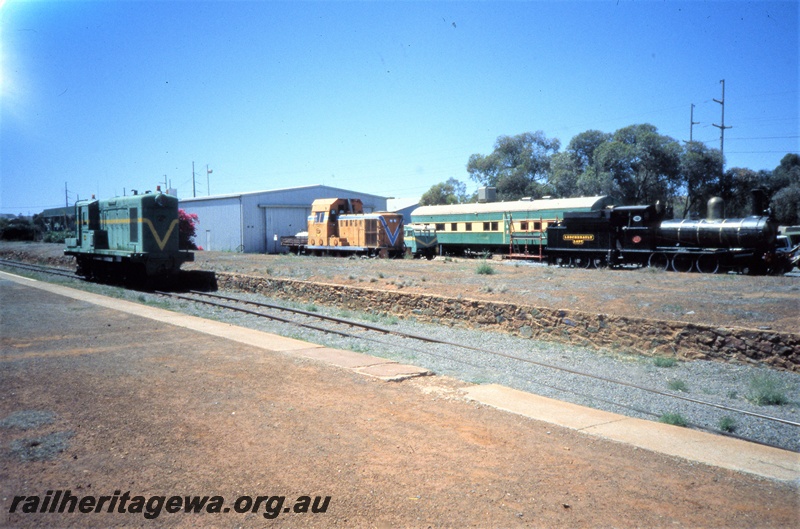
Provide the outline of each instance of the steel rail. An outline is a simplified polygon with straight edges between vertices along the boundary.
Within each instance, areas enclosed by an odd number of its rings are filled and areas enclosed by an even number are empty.
[[[580,371],[520,357],[506,353],[491,351],[477,347],[438,339],[399,332],[376,326],[329,316],[322,315],[299,309],[295,309],[233,297],[197,291],[191,291],[192,294],[206,296],[278,310],[304,315],[310,317],[329,321],[391,335],[442,345],[456,347],[501,357],[592,379],[659,395],[735,413],[742,414],[757,418],[789,425],[791,426],[800,427],[800,423],[785,419],[731,407],[685,396],[667,392]]]
[[[45,273],[77,279],[83,279],[82,277],[70,271],[60,268],[37,264],[20,262],[6,259],[0,259],[0,265],[5,266],[23,269],[28,271]]]
[[[597,375],[516,356],[511,354],[484,349],[479,347],[396,331],[377,326],[292,308],[233,297],[198,291],[189,291],[191,294],[215,298],[298,314],[308,317],[404,338],[469,350],[563,372],[662,396],[752,417],[796,427],[800,427],[800,423],[790,420],[714,403],[690,397],[667,392]],[[233,306],[163,291],[154,291],[154,293],[194,302],[202,303],[266,318],[283,323],[295,325],[312,330],[348,337],[355,336],[340,331],[293,321],[283,318]],[[37,272],[48,273],[83,280],[81,276],[56,267],[0,259],[0,265],[15,267]],[[461,359],[451,359],[461,363],[472,365]],[[654,414],[634,408],[630,408],[641,413]],[[617,406],[628,407],[617,403],[608,402]],[[560,391],[564,390],[541,384]],[[427,352],[434,356],[442,356]]]

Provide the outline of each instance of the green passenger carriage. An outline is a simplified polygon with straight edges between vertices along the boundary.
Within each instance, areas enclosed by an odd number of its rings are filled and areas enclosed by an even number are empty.
[[[566,211],[598,211],[614,204],[609,196],[588,197],[559,199],[547,198],[532,200],[428,206],[421,206],[411,213],[412,225],[418,229],[427,228],[435,232],[438,254],[475,255],[490,253],[499,253],[530,258],[542,258],[544,248],[547,244],[547,226],[561,221]]]

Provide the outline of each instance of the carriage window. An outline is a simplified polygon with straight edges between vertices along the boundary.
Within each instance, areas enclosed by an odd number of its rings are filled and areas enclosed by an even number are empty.
[[[435,229],[438,231],[444,231],[445,229],[445,224],[443,223],[439,223],[435,224]]]
[[[465,231],[472,231],[472,223],[467,222],[466,224],[465,222]]]
[[[536,231],[541,230],[541,222],[537,221],[536,220],[533,224],[533,230]]]
[[[457,223],[451,223],[451,231],[457,231]]]
[[[485,231],[489,231],[490,229],[491,223],[489,222],[484,222],[483,225],[483,230]]]
[[[134,243],[138,243],[138,208],[133,207],[129,211],[129,226],[130,232],[129,236],[130,242]]]
[[[491,225],[491,230],[494,231],[498,231],[498,222],[492,222]]]
[[[529,230],[528,229],[528,222],[526,221],[524,221],[520,223],[520,230],[525,231]]]

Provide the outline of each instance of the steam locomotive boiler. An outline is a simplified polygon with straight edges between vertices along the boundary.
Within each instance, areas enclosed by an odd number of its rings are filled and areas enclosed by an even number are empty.
[[[566,212],[560,224],[548,227],[547,255],[549,263],[582,267],[621,266],[625,265],[648,266],[683,272],[695,270],[702,273],[712,273],[731,270],[749,274],[762,274],[782,271],[783,267],[774,251],[778,227],[768,211],[761,211],[759,203],[755,201],[754,214],[744,218],[730,219],[722,218],[723,204],[720,198],[712,198],[709,202],[708,217],[704,219],[663,220],[664,210],[660,205],[610,207],[604,210],[588,212]]]

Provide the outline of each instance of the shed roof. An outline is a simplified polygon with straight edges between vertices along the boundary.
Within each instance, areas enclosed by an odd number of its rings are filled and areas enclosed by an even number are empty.
[[[215,200],[267,194],[278,193],[289,191],[298,190],[315,189],[313,188],[325,189],[333,196],[351,196],[356,195],[374,197],[380,199],[386,199],[386,197],[362,192],[332,187],[320,184],[314,185],[300,186],[248,192],[227,194],[215,195],[204,197],[192,197],[179,199],[181,203],[200,201],[211,201]]]
[[[43,211],[41,214],[42,217],[57,217],[65,215],[74,215],[75,211],[75,206],[70,206],[68,207],[61,207],[45,209]]]

